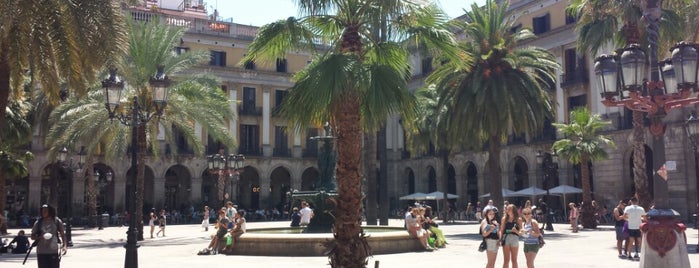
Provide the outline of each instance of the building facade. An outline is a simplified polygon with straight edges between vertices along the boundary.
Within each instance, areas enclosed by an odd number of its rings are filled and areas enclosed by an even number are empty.
[[[291,132],[286,123],[275,115],[275,109],[283,100],[292,84],[291,76],[310,63],[311,53],[301,52],[293,53],[269,66],[241,61],[258,28],[208,18],[206,9],[196,1],[173,5],[167,1],[147,1],[147,5],[125,9],[129,18],[142,21],[156,19],[168,24],[185,27],[187,31],[174,51],[178,53],[196,49],[210,50],[211,60],[208,65],[198,67],[194,72],[208,72],[221,80],[221,89],[232,99],[231,108],[238,113],[237,120],[229,122],[229,129],[240,145],[235,152],[246,155],[245,169],[239,176],[231,178],[230,198],[248,210],[285,208],[287,192],[294,189],[312,190],[320,174],[316,164],[320,144],[308,138],[319,135],[319,128]],[[407,204],[398,198],[411,193],[437,191],[441,180],[448,179],[448,192],[460,196],[451,204],[460,210],[468,202],[483,201],[489,180],[500,179],[504,188],[515,191],[532,186],[547,189],[563,184],[581,187],[579,168],[562,159],[555,163],[550,153],[551,144],[556,140],[556,130],[548,124],[540,137],[512,137],[500,156],[503,170],[502,178],[491,178],[487,173],[487,152],[459,152],[451,156],[446,174],[441,171],[441,160],[433,155],[413,156],[406,150],[400,115],[388,117],[384,133],[386,142],[386,164],[388,204],[376,204],[398,210]],[[602,105],[592,69],[594,56],[576,52],[575,19],[566,16],[564,10],[569,1],[549,0],[511,0],[510,15],[517,18],[518,26],[532,29],[538,38],[520,45],[542,47],[553,53],[562,67],[558,74],[559,81],[548,91],[555,103],[555,122],[567,124],[569,111],[581,105],[613,122],[604,132],[615,141],[617,149],[607,148],[610,158],[592,163],[592,188],[594,199],[612,209],[619,199],[630,197],[634,192],[632,165],[631,113],[621,108],[609,108]],[[187,144],[182,143],[169,145],[163,144],[159,157],[148,157],[144,201],[146,207],[175,209],[185,212],[192,207],[199,210],[204,204],[218,205],[216,177],[208,171],[205,158],[186,153]],[[73,205],[76,215],[86,215],[86,179],[73,176],[47,156],[41,141],[42,133],[37,132],[32,148],[37,157],[31,164],[29,178],[8,182],[8,210],[30,212],[46,201],[52,189],[57,189],[62,206]],[[695,107],[674,110],[666,118],[666,158],[676,162],[677,169],[668,172],[670,205],[686,219],[696,210],[698,184],[693,152],[683,127],[684,119]],[[124,199],[131,166],[126,158],[110,162],[98,156],[93,167],[97,172],[99,212],[123,213],[128,201]],[[423,79],[431,70],[431,59],[416,52],[410,59],[413,70],[412,88],[423,86]],[[207,154],[216,154],[220,146],[209,140],[201,128],[194,126],[207,144]],[[546,196],[549,206],[560,210],[563,205],[563,196]],[[167,146],[176,146],[185,152],[175,157],[168,154]],[[72,200],[68,201],[67,188],[67,180],[72,180]],[[652,164],[652,150],[647,146],[646,159]],[[579,196],[567,195],[567,201],[581,201]],[[651,144],[653,136],[646,132],[646,144]],[[513,203],[523,202],[525,198],[509,198]],[[649,178],[657,167],[649,167]],[[106,173],[112,173],[112,180],[107,180]]]

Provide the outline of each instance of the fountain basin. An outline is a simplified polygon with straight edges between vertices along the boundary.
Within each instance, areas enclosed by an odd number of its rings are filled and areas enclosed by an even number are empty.
[[[259,229],[248,229],[246,233],[241,236],[236,243],[233,254],[240,255],[288,256],[324,256],[325,248],[322,243],[334,238],[331,233],[301,233],[302,228],[261,228]],[[394,227],[368,227],[364,226],[363,228],[367,236],[367,240],[371,248],[371,254],[387,254],[417,251],[423,250],[418,240],[409,236],[408,232],[404,228]]]

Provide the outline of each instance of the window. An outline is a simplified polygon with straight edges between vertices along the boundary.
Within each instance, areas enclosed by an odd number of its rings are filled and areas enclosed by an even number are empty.
[[[249,70],[255,70],[255,65],[254,61],[248,60],[249,61],[245,61],[244,65],[244,69]]]
[[[576,22],[576,18],[572,16],[566,15],[565,21],[566,23],[566,25],[572,24]]]
[[[258,114],[258,110],[256,106],[256,88],[250,87],[243,87],[243,99],[242,106],[240,109],[240,114],[247,115],[256,115]],[[261,114],[261,111],[259,111],[259,114]]]
[[[255,125],[241,125],[240,132],[240,144],[239,153],[247,155],[260,155],[259,146],[259,126]]]
[[[534,34],[541,34],[549,31],[550,29],[550,14],[546,14],[546,15],[538,17],[534,17],[533,20],[533,28]]]
[[[274,115],[276,115],[281,105],[288,94],[288,91],[284,90],[276,90],[275,93],[275,106],[273,112]]]
[[[318,143],[317,139],[311,139],[311,137],[315,137],[318,136],[318,129],[312,128],[313,129],[308,129],[306,135],[306,148],[304,151],[304,157],[317,157],[318,155]]]
[[[565,75],[565,80],[564,82],[574,81],[577,75],[577,61],[576,50],[574,49],[566,49],[565,52],[565,59],[564,67]]]
[[[512,33],[516,33],[522,28],[522,24],[520,24],[522,23],[518,24],[510,28],[510,32]]]
[[[277,72],[286,73],[287,71],[287,61],[286,59],[282,59],[278,58],[276,61],[276,70]]]
[[[222,51],[211,51],[211,53],[210,66],[214,66],[225,67],[226,65],[226,53]]]
[[[281,157],[290,156],[290,154],[288,146],[288,136],[286,132],[286,127],[284,126],[275,126],[275,142],[274,140],[275,146],[273,151],[273,155]]]
[[[434,60],[430,57],[429,57],[422,59],[421,68],[422,66],[422,74],[425,75],[429,74],[433,69],[432,66],[432,60]]]

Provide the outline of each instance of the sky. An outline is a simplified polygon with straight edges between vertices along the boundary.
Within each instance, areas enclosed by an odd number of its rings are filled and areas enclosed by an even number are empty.
[[[294,0],[205,0],[207,7],[215,9],[218,9],[220,17],[225,20],[231,18],[234,23],[257,26],[261,26],[274,21],[298,15]],[[483,5],[486,0],[434,0],[446,12],[449,17],[454,18],[464,14],[463,9],[470,10],[470,5],[475,2],[479,5]]]

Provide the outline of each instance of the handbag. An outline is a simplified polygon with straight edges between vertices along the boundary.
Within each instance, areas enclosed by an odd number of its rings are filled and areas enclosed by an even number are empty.
[[[538,242],[539,248],[541,248],[546,244],[544,240],[543,235],[540,235],[538,238]]]
[[[487,244],[485,239],[484,237],[478,248],[478,251],[481,252],[485,251],[487,248]]]

